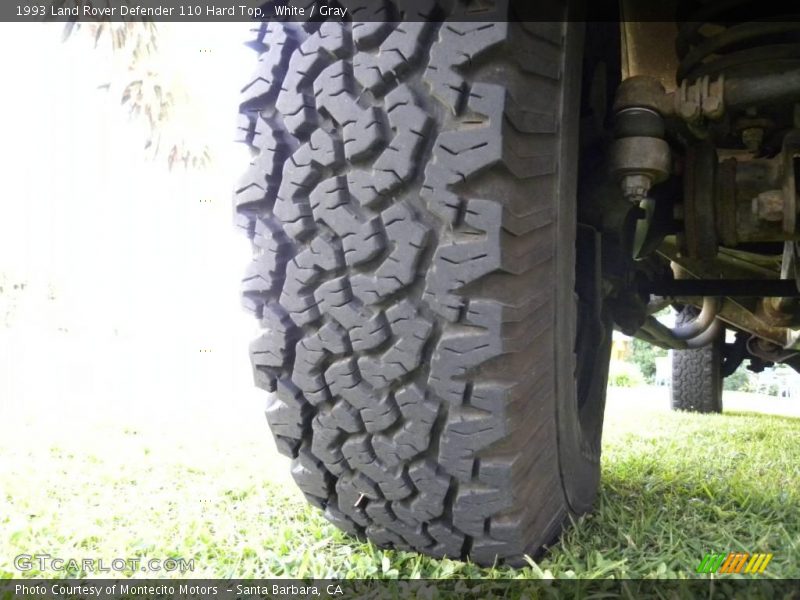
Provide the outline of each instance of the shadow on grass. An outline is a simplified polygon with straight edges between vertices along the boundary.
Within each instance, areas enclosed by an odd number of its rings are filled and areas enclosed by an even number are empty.
[[[574,527],[564,532],[559,544],[542,563],[589,573],[612,561],[614,575],[624,577],[657,576],[695,577],[697,565],[707,552],[771,552],[775,555],[766,572],[771,577],[800,577],[797,541],[800,537],[800,523],[796,509],[800,500],[800,444],[787,441],[800,438],[800,418],[735,412],[725,416],[715,416],[716,422],[696,417],[681,424],[680,434],[651,437],[633,435],[605,449],[602,484],[596,512],[581,519]]]

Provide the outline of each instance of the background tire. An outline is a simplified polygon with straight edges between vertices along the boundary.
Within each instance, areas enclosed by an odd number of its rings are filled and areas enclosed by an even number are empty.
[[[672,366],[672,409],[677,410],[704,413],[722,413],[722,405],[723,380],[722,373],[722,347],[724,339],[721,334],[713,343],[698,349],[690,350],[673,351]],[[676,324],[687,322],[695,318],[699,312],[695,307],[687,306],[677,315]]]
[[[264,332],[250,347],[256,383],[269,392],[266,414],[280,451],[293,458],[292,475],[307,498],[341,529],[383,545],[490,564],[499,558],[518,565],[556,539],[565,517],[591,508],[599,481],[600,438],[611,335],[607,314],[575,294],[577,134],[580,93],[582,27],[574,23],[508,23],[489,12],[490,22],[409,22],[275,24],[263,24],[252,46],[260,52],[258,71],[242,93],[240,139],[251,147],[255,158],[234,194],[239,223],[253,240],[254,258],[244,281],[244,303],[259,319]],[[392,21],[392,5],[364,1],[363,9]],[[591,357],[578,364],[576,352]]]

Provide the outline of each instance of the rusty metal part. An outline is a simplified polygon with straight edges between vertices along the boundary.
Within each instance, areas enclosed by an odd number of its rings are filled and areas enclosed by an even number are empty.
[[[649,108],[641,107],[629,107],[621,110],[616,113],[614,119],[614,138],[623,138],[640,136],[660,138],[664,139],[665,131],[665,126],[664,121],[659,113]]]
[[[774,343],[785,349],[800,349],[800,331],[790,327],[777,326],[766,322],[746,308],[732,299],[726,299],[720,312],[720,318],[742,330]]]
[[[664,121],[660,113],[647,105],[626,106],[616,111],[614,116],[615,138],[611,150],[610,169],[612,178],[619,181],[624,197],[632,203],[641,204],[648,196],[652,186],[667,179],[671,169],[671,155],[668,143],[664,139],[665,130]],[[645,84],[652,85],[653,80],[644,80]],[[659,84],[654,85],[659,88]]]
[[[737,243],[736,226],[736,184],[737,162],[733,157],[719,163],[717,167],[717,185],[718,189],[716,219],[717,231],[721,244],[734,247]]]
[[[772,342],[753,336],[747,342],[747,349],[751,354],[769,362],[780,363],[785,361],[797,355],[799,350],[787,350]]]
[[[757,109],[748,109],[745,114],[736,118],[733,124],[733,130],[740,133],[749,128],[753,128],[765,130],[775,128],[775,123],[773,119],[765,116],[758,116]]]
[[[692,81],[684,79],[674,91],[667,92],[660,80],[646,75],[637,75],[624,80],[619,86],[614,104],[614,111],[635,107],[643,107],[657,112],[664,117],[675,116],[680,117],[695,130],[706,120],[719,120],[728,110],[749,108],[766,104],[792,103],[800,101],[800,66],[791,70],[757,75],[726,77],[721,74],[715,77],[704,76]],[[753,146],[762,133],[755,131],[761,127],[752,127],[747,136]]]
[[[795,235],[785,233],[783,225],[783,218],[776,220],[767,220],[760,218],[758,211],[753,211],[754,199],[764,192],[783,188],[784,184],[781,174],[781,157],[770,159],[754,159],[737,161],[735,181],[735,245],[750,242],[782,242],[788,239],[792,239]]]
[[[797,190],[795,174],[795,161],[800,155],[800,130],[795,129],[788,133],[784,138],[781,155],[781,175],[784,206],[783,217],[783,232],[790,235],[795,233],[797,221]]]
[[[693,277],[703,279],[710,279],[719,278],[720,274],[729,279],[756,279],[761,280],[778,279],[781,268],[781,257],[759,255],[727,248],[721,248],[715,259],[708,261],[696,260],[681,254],[677,241],[674,236],[667,236],[658,249],[658,253],[673,264],[673,270],[676,278],[682,278]]]
[[[719,281],[710,281],[718,277],[721,272],[727,277],[736,278],[750,277],[751,281],[748,285],[754,295],[752,298],[742,297],[727,297],[723,299],[716,318],[723,321],[738,330],[747,332],[770,341],[787,349],[800,349],[800,331],[786,326],[777,326],[757,314],[759,301],[764,295],[763,286],[776,282],[784,287],[787,282],[778,280],[780,265],[776,257],[766,257],[723,248],[714,260],[708,261],[699,261],[681,257],[674,237],[668,237],[659,249],[659,254],[670,260],[675,259],[681,263],[672,262],[673,271],[677,279],[681,281],[691,278],[700,278],[710,280],[708,285],[719,286]],[[703,300],[702,296],[688,295],[671,295],[676,302],[700,306]],[[665,290],[652,290],[658,295],[665,295]]]
[[[769,341],[785,349],[792,350],[800,350],[800,331],[787,327],[780,327],[767,324],[734,299],[728,298],[723,300],[715,322],[722,322],[736,329]],[[698,297],[678,297],[674,300],[679,303],[698,305]],[[698,343],[702,338],[693,342]],[[682,349],[676,345],[675,349]]]
[[[756,107],[747,109],[745,114],[737,118],[733,124],[733,131],[738,133],[745,148],[754,155],[758,155],[762,148],[766,133],[776,130],[776,122],[771,118],[763,116],[758,116],[758,111]]]
[[[652,185],[662,182],[666,179],[670,171],[671,156],[669,146],[665,140],[655,137],[635,136],[616,139],[613,144],[611,152],[611,164],[610,169],[613,177],[620,181],[625,197],[632,201],[639,201],[646,197]]]
[[[692,258],[714,258],[717,243],[730,247],[753,242],[781,242],[800,239],[800,234],[797,230],[798,203],[797,198],[796,163],[800,162],[800,130],[796,129],[785,134],[780,154],[771,158],[753,158],[739,151],[727,152],[735,154],[718,164],[714,147],[707,141],[696,143],[688,148],[685,160],[684,185],[684,204],[681,217],[684,222],[685,236],[683,247],[684,254]]]
[[[752,211],[757,218],[767,221],[783,221],[785,203],[783,190],[767,190],[759,194],[752,200]]]
[[[684,178],[684,238],[686,254],[694,259],[710,259],[717,255],[718,245],[715,224],[716,183],[717,155],[713,145],[707,142],[703,142],[689,146],[686,156]]]
[[[800,303],[797,298],[789,296],[769,297],[762,299],[756,309],[755,314],[765,322],[777,326],[790,326],[797,323],[800,318]],[[797,242],[785,242],[781,262],[780,276],[781,280],[794,282],[794,287],[800,290],[800,270],[798,266],[800,262],[800,249]]]
[[[785,296],[777,296],[775,297],[766,297],[761,299],[756,308],[755,315],[767,324],[778,327],[789,327],[797,320],[796,313],[798,299]]]
[[[661,82],[652,77],[640,75],[628,78],[622,81],[616,92],[613,109],[617,113],[626,109],[635,108],[644,108],[654,111],[663,116],[670,116],[674,111],[674,104],[671,96],[667,94]]]
[[[691,125],[699,125],[704,119],[713,120],[721,119],[725,111],[724,88],[724,74],[712,80],[709,76],[700,77],[697,81],[690,83],[686,80],[682,81],[680,85],[672,95],[673,109],[675,114]]]
[[[797,242],[785,242],[781,259],[780,275],[781,279],[791,279],[795,281],[795,285],[800,289],[800,244]]]
[[[700,13],[693,15],[688,23],[683,23],[680,28],[677,46],[678,54],[681,60],[677,73],[678,81],[712,72],[730,71],[737,63],[748,62],[751,56],[751,49],[758,46],[763,46],[787,34],[796,34],[800,28],[800,24],[789,18],[766,21],[725,22],[736,18],[732,15],[722,16],[726,5],[745,4],[740,0],[734,3],[719,2],[715,7],[711,3],[707,3],[705,14]],[[711,23],[715,26],[711,31],[702,27]],[[731,62],[732,57],[740,60]]]
[[[637,107],[649,109],[658,113],[664,117],[676,116],[691,124],[698,124],[704,119],[716,120],[723,116],[725,107],[724,92],[724,75],[713,79],[705,76],[694,82],[683,81],[675,91],[667,92],[661,82],[653,77],[639,75],[623,80],[617,90],[614,105],[615,112]]]
[[[726,298],[723,302],[718,318],[730,324],[736,328],[770,341],[784,348],[792,348],[797,347],[800,337],[797,331],[788,327],[782,327],[770,325],[759,318],[750,310],[734,299]]]
[[[768,104],[790,103],[800,101],[800,69],[796,68],[791,70],[744,77],[730,77],[725,80],[723,96],[726,108],[743,108]]]
[[[741,131],[741,139],[744,146],[751,152],[755,154],[760,150],[764,137],[764,128],[760,127],[747,127]]]

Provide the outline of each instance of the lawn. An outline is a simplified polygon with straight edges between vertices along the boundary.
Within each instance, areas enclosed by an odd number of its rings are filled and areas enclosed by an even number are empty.
[[[66,419],[44,415],[17,419],[0,442],[0,577],[19,576],[12,563],[15,555],[45,553],[62,558],[179,557],[196,560],[191,577],[302,577],[605,578],[692,577],[704,553],[737,550],[775,553],[763,576],[800,578],[800,418],[736,411],[719,416],[678,415],[664,410],[663,390],[611,390],[605,437],[602,488],[596,512],[579,520],[546,555],[522,569],[480,567],[451,560],[432,560],[412,553],[387,551],[345,537],[305,503],[291,483],[286,461],[276,454],[259,421],[202,413],[116,411],[118,415]],[[63,573],[33,569],[24,575],[52,577]],[[161,572],[149,576],[182,576]]]

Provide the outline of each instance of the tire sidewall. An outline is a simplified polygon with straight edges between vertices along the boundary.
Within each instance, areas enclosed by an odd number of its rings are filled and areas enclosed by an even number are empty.
[[[559,182],[559,201],[557,205],[557,223],[555,297],[555,411],[557,430],[559,467],[563,492],[570,509],[577,514],[589,511],[594,504],[600,480],[599,446],[611,348],[610,338],[611,324],[607,314],[603,314],[605,332],[596,352],[587,404],[582,410],[592,410],[593,431],[584,431],[579,414],[575,343],[578,331],[575,285],[578,159],[579,141],[581,69],[571,67],[582,63],[585,34],[584,23],[571,22],[566,25],[566,53],[562,102],[561,176]]]

